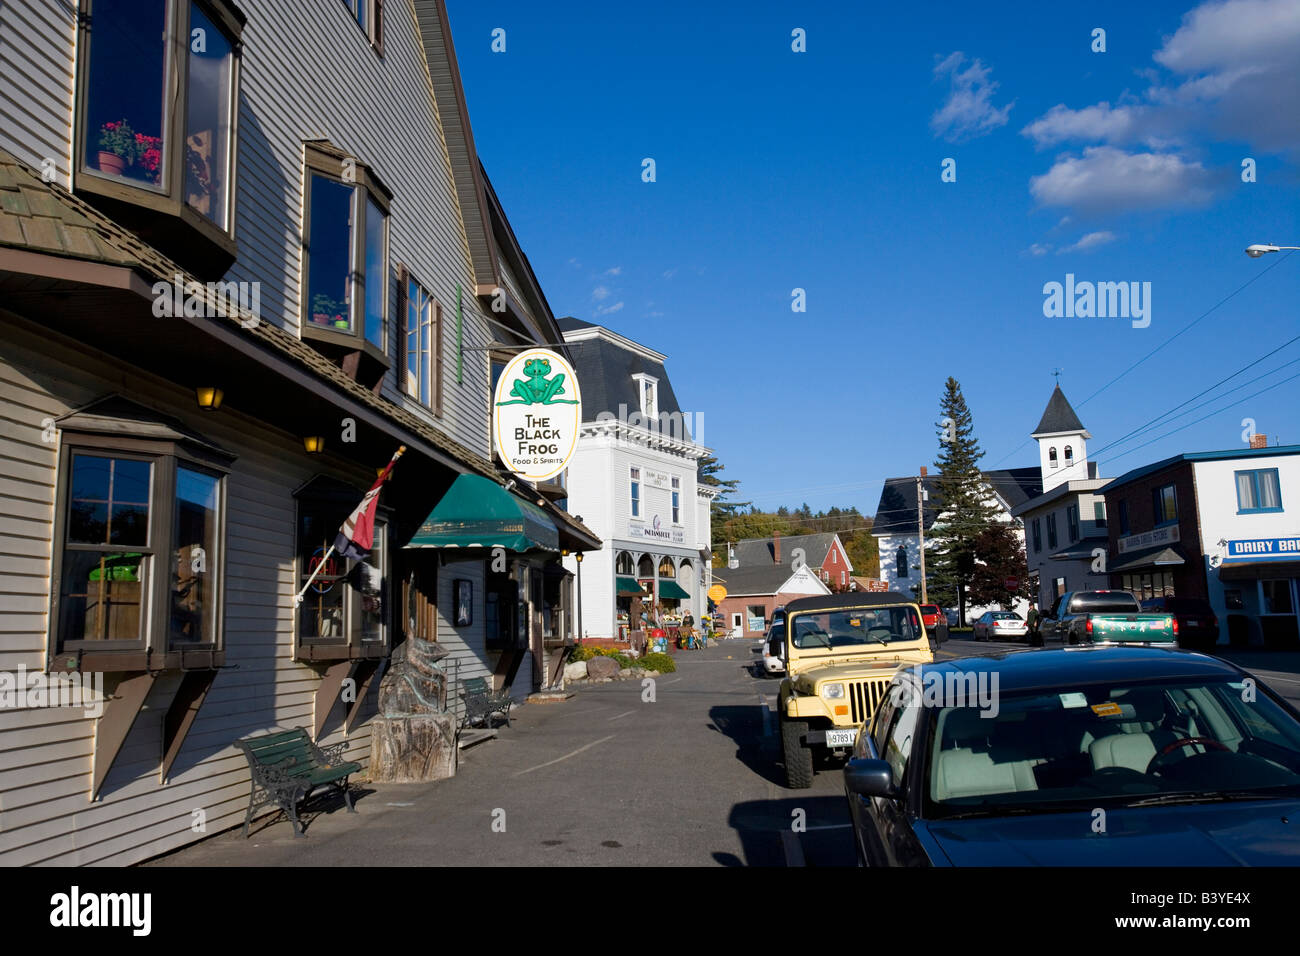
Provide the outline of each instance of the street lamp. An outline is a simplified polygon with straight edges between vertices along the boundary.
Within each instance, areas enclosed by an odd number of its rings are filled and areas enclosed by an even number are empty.
[[[1282,246],[1267,244],[1252,244],[1245,249],[1246,254],[1253,258],[1259,258],[1266,254],[1278,252],[1284,250],[1300,250],[1300,246]]]
[[[577,588],[576,614],[577,620],[577,635],[579,640],[583,639],[582,620],[582,596],[581,569],[584,555],[582,551],[575,552],[575,559],[577,563],[577,578],[576,582]]]

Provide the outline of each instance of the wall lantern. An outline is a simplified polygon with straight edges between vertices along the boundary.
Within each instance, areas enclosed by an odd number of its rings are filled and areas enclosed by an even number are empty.
[[[304,446],[307,452],[311,454],[317,454],[323,451],[324,441],[323,436],[305,436],[303,439]]]
[[[225,393],[220,388],[212,387],[197,387],[195,391],[198,404],[200,408],[210,410],[215,410],[220,407]]]

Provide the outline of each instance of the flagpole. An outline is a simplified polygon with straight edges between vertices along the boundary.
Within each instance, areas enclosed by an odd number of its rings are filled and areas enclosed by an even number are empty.
[[[301,605],[305,592],[310,586],[335,550],[335,546],[332,543],[329,548],[309,577],[307,581],[299,592],[295,596],[295,605]]]
[[[295,596],[295,607],[299,606],[302,602],[306,591],[311,585],[336,549],[336,544],[331,544],[301,589]],[[391,470],[398,459],[404,454],[407,449],[405,445],[401,445],[397,450],[386,467],[381,471],[382,479],[376,483],[376,487],[381,487],[391,476]]]

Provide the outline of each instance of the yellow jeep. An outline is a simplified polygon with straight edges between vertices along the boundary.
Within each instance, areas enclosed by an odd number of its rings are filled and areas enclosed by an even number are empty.
[[[900,668],[934,661],[931,644],[915,600],[897,592],[855,592],[797,599],[786,606],[785,638],[782,653],[787,672],[779,691],[778,710],[787,788],[810,788],[814,774],[814,754],[845,754],[853,745],[858,729],[871,718],[895,672]]]

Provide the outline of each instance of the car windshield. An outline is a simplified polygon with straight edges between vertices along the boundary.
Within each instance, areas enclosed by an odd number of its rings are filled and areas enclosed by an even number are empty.
[[[946,707],[937,714],[928,752],[927,817],[972,816],[1262,798],[1300,793],[1300,724],[1252,683],[1230,680],[1090,686],[1000,698],[997,707]]]
[[[1010,612],[995,612],[990,615],[994,620],[1019,620],[1019,616],[1014,613]]]
[[[833,649],[883,643],[918,640],[923,634],[923,629],[914,609],[909,606],[894,606],[817,612],[794,615],[787,620],[787,626],[793,636],[793,646],[800,649]]]

